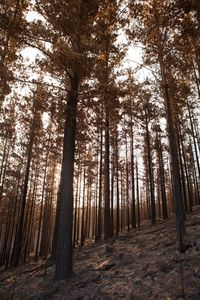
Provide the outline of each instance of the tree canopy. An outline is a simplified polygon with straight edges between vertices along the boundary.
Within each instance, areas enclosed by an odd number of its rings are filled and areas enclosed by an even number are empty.
[[[160,218],[166,219],[174,213],[177,232],[178,247],[181,252],[186,251],[185,234],[185,223],[186,213],[191,211],[195,205],[200,204],[199,117],[200,82],[200,48],[199,44],[200,14],[199,1],[191,0],[145,0],[141,1],[57,0],[11,0],[1,1],[0,8],[0,160],[0,264],[6,267],[17,266],[32,256],[44,258],[56,263],[56,279],[69,278],[73,272],[73,247],[82,247],[87,240],[109,239],[131,229],[140,228],[140,223],[149,218],[153,227]],[[133,64],[139,48],[141,56],[141,63]]]

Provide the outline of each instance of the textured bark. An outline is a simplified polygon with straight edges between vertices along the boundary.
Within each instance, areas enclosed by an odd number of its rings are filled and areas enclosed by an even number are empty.
[[[54,164],[50,174],[52,176],[51,177],[47,179],[50,181],[47,189],[46,194],[44,205],[43,219],[42,222],[43,223],[41,231],[41,236],[40,249],[39,253],[41,257],[43,257],[47,258],[49,253],[50,243],[52,233],[51,230],[51,221],[53,216],[52,215],[52,209],[53,193],[55,177],[55,164]]]
[[[188,196],[189,208],[190,212],[192,211],[192,207],[194,202],[192,190],[192,187],[191,176],[189,176],[189,174],[186,158],[184,146],[182,137],[180,140],[181,144],[181,148],[182,152],[183,161],[185,173],[187,186],[187,192]]]
[[[78,201],[79,193],[80,177],[81,177],[80,174],[80,164],[78,167],[76,183],[76,193],[75,197],[74,214],[73,231],[73,247],[75,247],[76,243],[77,227],[78,211]]]
[[[184,207],[185,211],[189,210],[188,209],[187,199],[186,188],[186,183],[184,170],[183,165],[183,159],[181,150],[180,139],[181,139],[179,129],[180,128],[176,127],[177,129],[177,143],[179,158],[180,171],[181,181],[182,192]]]
[[[44,203],[45,192],[46,184],[47,171],[48,163],[48,151],[47,149],[46,154],[45,162],[44,173],[42,189],[41,201],[40,208],[39,221],[38,228],[37,241],[36,245],[35,258],[37,259],[38,257],[41,238],[42,229],[43,223]]]
[[[30,196],[29,203],[30,209],[28,209],[26,219],[26,230],[25,234],[26,238],[25,247],[24,253],[23,262],[26,262],[26,260],[29,254],[29,245],[31,242],[32,223],[32,222],[34,215],[34,205],[36,196],[37,184],[37,179],[38,174],[36,169],[33,183],[33,187],[31,193],[30,191]]]
[[[14,189],[11,196],[9,200],[9,203],[7,208],[5,224],[5,230],[4,234],[1,235],[1,243],[2,247],[0,249],[0,265],[4,265],[5,263],[6,258],[7,254],[8,253],[10,252],[8,246],[10,233],[12,214],[12,208],[14,200],[15,191],[16,187],[15,180],[13,180],[13,183]]]
[[[114,162],[115,158],[114,156],[114,152],[113,151],[112,158],[112,167],[111,182],[111,202],[110,200],[111,204],[111,226],[112,234],[113,236],[114,228],[114,174],[115,166]]]
[[[140,225],[140,201],[139,197],[140,199],[139,190],[139,179],[138,168],[138,164],[136,160],[136,186],[137,202],[137,224],[139,229]]]
[[[148,115],[147,106],[145,109],[145,120],[146,138],[147,153],[148,167],[149,181],[150,187],[150,193],[151,211],[151,221],[152,225],[155,225],[156,221],[156,212],[155,201],[154,184],[153,170],[151,153],[150,142],[150,137],[148,125]]]
[[[135,185],[134,168],[134,150],[133,133],[133,129],[132,118],[132,114],[131,116],[131,189],[132,187],[131,192],[132,199],[131,204],[131,218],[132,228],[136,228],[136,216],[135,199]]]
[[[11,223],[10,228],[10,238],[8,242],[7,249],[10,249],[7,252],[5,259],[5,267],[8,268],[6,267],[10,266],[10,261],[12,257],[12,241],[14,238],[16,216],[17,216],[17,209],[18,197],[20,188],[20,184],[21,176],[20,171],[21,170],[17,171],[17,179],[16,177],[17,182],[16,186],[16,190],[13,195],[13,211]]]
[[[121,169],[120,172],[120,181],[121,187],[120,185],[121,199],[121,216],[120,214],[121,223],[120,225],[121,233],[123,233],[123,231],[125,224],[125,200],[124,185],[124,176],[123,169]]]
[[[82,169],[80,172],[80,179],[79,188],[78,203],[77,220],[77,228],[76,239],[76,243],[78,246],[80,235],[80,221],[81,215],[80,217],[81,209],[80,210],[81,202],[81,175]]]
[[[30,168],[32,156],[32,151],[34,142],[35,134],[35,112],[34,115],[31,127],[30,134],[30,142],[29,140],[27,159],[26,165],[24,182],[23,187],[21,200],[21,204],[19,218],[19,222],[17,227],[17,231],[14,246],[13,259],[12,266],[15,266],[19,264],[22,253],[23,241],[23,231],[25,212],[26,200],[28,188],[29,178]]]
[[[159,61],[162,80],[163,96],[165,103],[166,117],[167,121],[167,125],[169,144],[171,164],[172,182],[172,186],[174,198],[176,224],[180,251],[183,251],[184,249],[183,237],[185,233],[185,223],[184,225],[185,214],[183,206],[183,200],[182,196],[181,185],[179,165],[179,161],[177,145],[177,141],[175,132],[174,121],[172,115],[172,108],[166,76],[165,68],[162,54],[160,53],[159,57]]]
[[[194,126],[193,124],[191,110],[188,102],[187,100],[187,105],[189,116],[191,131],[191,133],[193,141],[195,153],[196,161],[198,171],[198,175],[200,179],[200,165],[198,151],[197,144],[195,136]]]
[[[0,180],[1,180],[0,193],[0,200],[1,202],[3,191],[4,191],[4,187],[6,176],[6,172],[8,167],[9,157],[10,152],[11,148],[11,143],[10,145],[9,143],[8,148],[6,152],[5,157],[3,157],[4,161],[4,166],[3,164],[2,172]]]
[[[197,174],[194,161],[194,157],[192,145],[191,140],[191,138],[189,138],[190,142],[189,141],[190,157],[191,169],[193,180],[194,189],[195,193],[195,204],[200,204],[200,194],[199,187],[197,179]]]
[[[66,115],[64,136],[63,157],[62,162],[61,173],[60,186],[58,196],[58,208],[57,212],[58,216],[58,227],[56,249],[56,279],[63,279],[69,277],[72,273],[73,269],[72,264],[72,236],[73,214],[73,176],[74,164],[75,144],[76,122],[77,109],[78,95],[78,88],[79,84],[78,79],[75,77],[71,79],[71,88],[69,92],[67,105],[66,110]]]
[[[126,135],[125,141],[126,145],[125,144],[126,148],[126,205],[125,203],[126,209],[126,223],[128,231],[130,230],[130,225],[129,208],[129,172],[128,159],[128,155],[127,134]]]
[[[116,128],[116,134],[115,151],[115,157],[116,173],[116,199],[117,203],[116,212],[116,234],[117,236],[120,230],[120,202],[119,198],[120,193],[119,188],[119,163],[118,146],[118,133]]]
[[[107,239],[111,237],[112,235],[112,230],[111,226],[112,226],[111,222],[110,207],[110,172],[109,168],[110,162],[110,131],[109,110],[107,102],[105,105],[105,151],[104,180],[104,238]]]
[[[194,60],[191,61],[192,64],[194,75],[196,85],[199,98],[200,100],[200,91],[199,80],[197,74],[196,68],[195,67]]]
[[[163,152],[161,143],[160,138],[157,133],[156,140],[156,146],[158,158],[159,171],[160,185],[161,189],[162,205],[162,215],[163,219],[169,218],[168,217],[167,202],[166,193],[165,178],[164,167],[163,156]]]
[[[81,248],[84,244],[85,238],[85,185],[86,185],[85,183],[86,179],[85,168],[84,166],[83,182],[83,191],[82,204],[82,208],[81,223],[81,238],[80,242]]]
[[[100,124],[100,154],[99,171],[99,183],[98,206],[98,224],[97,235],[96,240],[101,240],[102,230],[102,221],[101,223],[102,217],[102,181],[103,173],[102,175],[103,158],[103,133],[102,124]]]
[[[5,141],[4,143],[2,156],[1,161],[0,176],[0,181],[2,185],[3,183],[2,176],[4,168],[5,168],[5,162],[7,155],[8,150],[6,149],[9,147],[8,142],[8,134],[6,134]]]

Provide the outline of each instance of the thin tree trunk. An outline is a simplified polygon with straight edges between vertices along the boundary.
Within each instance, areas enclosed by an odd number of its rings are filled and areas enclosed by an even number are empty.
[[[30,168],[32,156],[32,151],[34,142],[35,134],[35,111],[34,114],[30,132],[30,139],[28,147],[28,152],[26,166],[25,172],[25,176],[22,193],[21,204],[19,219],[18,229],[16,235],[15,245],[12,266],[16,266],[19,264],[23,246],[22,244],[23,240],[23,234],[24,218],[25,214],[26,200],[28,188],[29,178]]]
[[[163,155],[162,145],[160,139],[160,138],[157,133],[156,139],[157,151],[158,158],[159,170],[160,185],[161,187],[162,205],[162,215],[163,219],[167,219],[168,217],[167,202],[166,193],[165,176],[164,170]]]
[[[5,142],[3,148],[3,152],[1,161],[0,176],[0,183],[1,183],[3,182],[2,177],[4,167],[5,169],[4,163],[7,156],[6,154],[7,152],[8,136],[8,134],[6,134]]]
[[[148,126],[148,115],[147,106],[145,109],[145,120],[146,138],[147,153],[148,163],[148,169],[150,185],[150,193],[151,199],[150,197],[151,203],[151,221],[152,225],[155,225],[156,221],[156,213],[155,200],[154,185],[153,170],[151,153],[150,144],[150,138]]]
[[[83,182],[83,190],[82,205],[82,209],[81,224],[81,239],[80,243],[81,247],[84,245],[85,237],[85,196],[86,176],[85,165],[84,167]]]
[[[115,168],[114,159],[115,159],[114,155],[114,151],[113,150],[112,159],[112,167],[111,182],[111,226],[112,234],[113,236],[114,226],[114,172]]]
[[[185,151],[182,137],[180,141],[181,143],[181,147],[183,159],[184,168],[186,177],[187,187],[187,191],[189,203],[189,206],[190,212],[192,211],[193,201],[194,203],[192,191],[192,186],[190,177],[188,173],[188,169],[186,159]]]
[[[76,238],[76,242],[77,246],[79,244],[80,228],[80,210],[81,212],[80,208],[81,204],[80,205],[81,201],[81,190],[82,184],[81,186],[82,180],[82,167],[80,170],[80,180],[79,187],[78,202],[78,208],[77,215],[78,213],[77,220],[77,229]]]
[[[174,123],[172,116],[172,112],[171,101],[169,93],[165,70],[163,58],[160,52],[159,58],[160,68],[162,80],[163,95],[165,102],[166,117],[167,121],[167,125],[169,144],[171,162],[172,182],[173,193],[175,201],[175,208],[176,224],[180,251],[184,251],[183,237],[186,231],[184,222],[185,218],[185,211],[184,213],[182,194],[181,187],[180,174],[178,161],[178,154],[176,138]]]
[[[74,215],[73,232],[73,246],[74,248],[76,244],[76,240],[77,226],[77,222],[78,206],[78,202],[79,192],[80,176],[80,165],[78,165],[77,176],[76,191],[75,200]]]
[[[125,133],[127,135],[125,135],[126,157],[126,206],[127,226],[128,232],[130,229],[130,225],[129,208],[129,174],[128,157],[128,149],[127,134]]]
[[[140,203],[139,199],[140,201],[139,197],[140,199],[139,190],[139,179],[138,164],[136,160],[136,184],[137,200],[137,224],[139,229],[140,227]]]
[[[10,264],[10,260],[12,257],[12,253],[13,249],[12,247],[12,243],[14,239],[15,219],[16,221],[17,211],[17,203],[20,187],[20,182],[21,176],[20,171],[21,170],[17,171],[17,177],[16,192],[13,197],[14,205],[13,212],[13,216],[11,224],[11,230],[10,239],[8,245],[9,252],[7,254],[5,262],[5,268],[7,268]]]
[[[197,168],[199,177],[200,179],[200,167],[199,158],[197,146],[195,137],[194,128],[192,120],[191,110],[190,109],[188,101],[187,102],[187,106],[189,114],[190,125],[192,134],[193,141],[195,153]]]
[[[34,204],[36,196],[37,182],[37,178],[38,174],[36,169],[35,174],[35,176],[33,185],[33,189],[31,197],[30,206],[30,213],[27,222],[26,239],[26,241],[24,253],[24,262],[26,262],[26,259],[29,254],[29,247],[31,235],[32,227],[32,221],[34,209]]]
[[[112,235],[111,221],[110,208],[110,172],[109,168],[110,162],[110,130],[109,111],[108,105],[109,104],[105,103],[105,159],[104,164],[105,162],[104,171],[104,238],[107,239],[111,237]]]
[[[101,240],[102,230],[102,221],[101,223],[102,217],[102,182],[103,176],[102,172],[103,160],[103,133],[102,124],[100,124],[100,154],[99,171],[99,193],[98,210],[98,228],[96,240]]]
[[[131,189],[132,187],[131,192],[132,197],[131,206],[131,216],[132,228],[136,228],[136,216],[135,199],[135,185],[134,168],[134,150],[133,133],[133,129],[132,118],[132,114],[131,116],[131,184],[132,182]]]
[[[197,76],[197,73],[195,67],[194,61],[192,58],[192,66],[193,68],[195,81],[197,88],[199,98],[200,100],[200,93],[199,80]]]
[[[119,181],[119,162],[118,145],[118,132],[116,127],[116,133],[115,150],[115,157],[116,175],[116,202],[117,200],[116,207],[116,235],[118,235],[120,230],[120,200]]]

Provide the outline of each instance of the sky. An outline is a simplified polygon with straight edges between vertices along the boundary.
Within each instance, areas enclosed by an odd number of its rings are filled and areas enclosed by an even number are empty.
[[[122,69],[125,69],[130,68],[135,69],[139,67],[142,62],[142,49],[141,45],[137,45],[137,46],[130,45],[127,52],[126,56],[123,61],[122,65]],[[30,63],[33,63],[38,55],[42,55],[40,51],[36,49],[29,47],[27,47],[21,51],[22,56]],[[29,11],[26,16],[27,22],[31,22],[35,20],[40,20],[44,21],[44,18],[36,12],[34,11]],[[135,73],[136,77],[139,81],[143,81],[145,77],[147,77],[149,74],[148,70],[144,69],[146,68],[141,68],[140,70]],[[126,38],[123,32],[121,32],[119,36],[119,42],[126,43]]]

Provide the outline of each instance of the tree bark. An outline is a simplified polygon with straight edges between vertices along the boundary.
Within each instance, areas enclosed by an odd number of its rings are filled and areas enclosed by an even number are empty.
[[[162,80],[163,97],[165,101],[165,109],[166,113],[167,125],[169,144],[171,164],[172,182],[172,186],[175,203],[175,209],[176,223],[179,245],[180,251],[183,251],[184,249],[183,237],[186,231],[184,222],[185,216],[185,211],[184,213],[181,185],[179,166],[179,161],[178,154],[176,137],[173,118],[172,115],[172,106],[168,88],[164,63],[163,58],[161,52],[159,55],[159,61]]]
[[[71,83],[66,110],[66,115],[64,136],[63,157],[62,162],[61,173],[60,186],[58,196],[58,229],[56,253],[56,279],[62,279],[67,278],[71,275],[73,271],[72,260],[72,237],[73,215],[73,175],[75,155],[75,145],[76,123],[79,79],[75,76],[74,78],[71,78]]]
[[[112,235],[111,221],[110,208],[110,172],[109,168],[110,162],[110,129],[109,114],[109,110],[108,105],[109,104],[105,103],[105,153],[104,180],[104,238],[107,239],[111,237]]]
[[[35,118],[36,116],[34,111],[34,114],[30,132],[30,139],[28,147],[28,152],[26,165],[25,174],[24,184],[23,187],[21,201],[21,205],[19,217],[19,221],[14,245],[14,254],[13,259],[12,266],[16,266],[19,264],[22,252],[23,232],[24,220],[25,212],[26,200],[28,188],[29,178],[30,168],[32,156],[32,151],[34,142],[35,134]]]
[[[147,106],[145,109],[145,121],[146,137],[147,153],[148,165],[148,169],[150,185],[150,191],[151,209],[151,221],[152,225],[155,225],[156,221],[156,212],[155,201],[154,184],[153,170],[151,153],[150,144],[150,138],[148,124],[148,115]]]
[[[133,129],[132,118],[132,114],[131,116],[131,184],[132,182],[131,189],[132,187],[131,194],[132,198],[131,205],[131,218],[132,228],[136,228],[136,216],[135,199],[135,185],[134,168],[134,150],[133,133]]]

